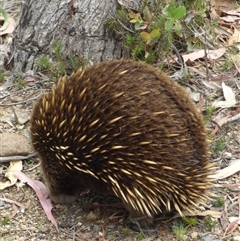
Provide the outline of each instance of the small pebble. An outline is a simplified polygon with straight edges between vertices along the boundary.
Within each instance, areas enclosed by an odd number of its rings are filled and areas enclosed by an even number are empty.
[[[100,233],[100,226],[98,225],[93,225],[92,230],[92,231],[96,233]]]

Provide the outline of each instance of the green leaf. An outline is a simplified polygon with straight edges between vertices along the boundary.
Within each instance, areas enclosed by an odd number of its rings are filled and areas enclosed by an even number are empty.
[[[138,22],[134,19],[131,19],[130,22],[131,23],[135,23]]]
[[[150,34],[151,38],[156,39],[154,38],[158,38],[160,36],[160,32],[159,29],[156,29],[152,30]]]
[[[135,20],[140,22],[141,20],[141,18],[140,13],[137,13],[133,15]]]
[[[176,22],[174,27],[175,31],[178,36],[182,37],[182,25],[178,22]]]
[[[181,6],[176,9],[171,13],[171,17],[175,20],[183,18],[183,17],[186,13],[186,8],[183,6]]]
[[[172,19],[168,19],[165,23],[165,29],[166,31],[170,31],[172,29],[173,25],[173,20]]]
[[[135,13],[131,12],[128,14],[129,18],[134,19],[135,15]]]
[[[0,11],[1,15],[3,15],[4,20],[4,24],[3,25],[0,29],[0,31],[3,31],[8,27],[9,23],[9,16],[7,12],[2,8],[0,6]]]
[[[139,30],[141,26],[141,23],[140,22],[136,22],[134,26],[135,30]]]
[[[148,43],[151,39],[151,37],[149,33],[145,32],[141,32],[140,34],[143,40],[143,41]]]
[[[152,39],[148,42],[149,46],[153,46],[154,44],[158,42],[158,38],[153,38],[155,39]]]
[[[147,6],[146,6],[143,11],[144,20],[148,22],[151,22],[152,20],[152,16],[150,11]]]
[[[175,8],[173,4],[170,4],[166,6],[165,10],[168,16],[171,16],[172,12],[176,9]]]

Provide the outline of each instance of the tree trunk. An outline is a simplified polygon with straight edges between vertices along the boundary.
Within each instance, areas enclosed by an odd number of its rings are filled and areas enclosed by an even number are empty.
[[[104,26],[104,21],[110,16],[115,16],[118,4],[116,0],[47,0],[43,1],[29,0],[25,0],[25,3],[23,4],[16,32],[14,43],[14,54],[11,62],[12,70],[17,72],[20,71],[24,72],[31,69],[37,71],[37,57],[41,54],[48,55],[51,59],[51,49],[53,44],[57,39],[61,44],[61,54],[68,56],[78,56],[89,60],[94,63],[107,59],[118,58],[124,57],[125,53],[121,41],[115,39],[113,34],[106,30]],[[136,0],[135,4],[139,4],[140,0]]]

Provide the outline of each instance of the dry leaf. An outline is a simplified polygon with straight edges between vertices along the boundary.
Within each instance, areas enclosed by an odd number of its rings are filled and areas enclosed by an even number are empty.
[[[235,222],[240,225],[240,218],[238,217],[229,217],[228,219],[230,223]]]
[[[192,91],[188,86],[186,89],[186,92],[190,95],[191,99],[195,102],[199,102],[200,98],[200,93],[198,92],[199,93],[193,92]]]
[[[216,107],[226,108],[234,106],[236,104],[236,100],[235,95],[231,87],[227,86],[224,82],[222,82],[223,96],[224,94],[225,101],[221,101],[215,102],[212,104]]]
[[[214,130],[211,132],[211,136],[215,136],[215,135],[217,132],[221,127],[231,116],[232,115],[228,115],[224,117],[218,122],[217,121],[217,125],[216,125]]]
[[[239,16],[240,18],[240,9],[238,8],[239,9],[230,10],[225,12],[225,13],[230,15]]]
[[[225,236],[226,234],[230,234],[231,233],[238,228],[238,224],[240,224],[240,218],[238,217],[230,217],[229,219],[230,223],[226,229],[224,235]]]
[[[11,33],[14,31],[15,27],[16,24],[14,19],[11,17],[9,17],[9,22],[7,28],[2,31],[0,31],[0,36]],[[2,19],[1,16],[0,19]]]
[[[7,169],[5,175],[5,177],[9,179],[9,181],[2,183],[4,182],[0,182],[0,190],[2,190],[6,188],[7,187],[14,185],[17,181],[17,179],[14,174],[16,170],[17,171],[21,171],[22,169],[22,161],[13,161],[9,163],[11,164],[10,165]]]
[[[231,59],[239,73],[240,73],[240,54],[234,55],[228,54],[229,58]],[[237,44],[236,46],[238,46]]]
[[[215,180],[223,179],[232,175],[239,171],[240,171],[240,159],[238,159],[236,160],[229,165],[229,166],[225,168],[220,170],[214,174],[209,177]]]
[[[221,216],[221,212],[212,210],[201,211],[197,211],[197,210],[192,212],[184,211],[181,213],[185,216],[209,216],[209,215],[214,218],[220,218]],[[175,214],[173,218],[170,219],[174,219],[182,216],[178,213],[176,215]]]
[[[234,31],[233,35],[231,36],[230,37],[228,41],[228,44],[231,45],[235,43],[239,43],[240,41],[240,31],[239,30],[235,28]]]
[[[240,17],[231,15],[227,15],[229,16],[220,17],[220,19],[221,19],[228,23],[234,23],[235,21],[239,21]]]
[[[16,171],[14,174],[16,177],[17,178],[23,182],[25,182],[30,186],[32,187],[36,194],[47,216],[49,221],[53,222],[52,223],[56,228],[58,231],[58,226],[56,221],[51,212],[52,208],[52,204],[50,199],[48,198],[47,197],[48,192],[46,186],[41,182],[30,178],[20,171]]]
[[[202,83],[207,87],[214,90],[221,89],[221,86],[217,83],[214,81],[208,81],[202,80]]]
[[[184,60],[184,62],[187,62],[188,60],[193,61],[197,59],[199,59],[205,57],[205,51],[203,48],[202,50],[196,51],[192,53],[188,54],[182,56]],[[207,55],[207,58],[211,59],[214,60],[212,59],[217,59],[224,55],[225,51],[226,53],[226,48],[223,47],[215,50],[208,50],[206,51]]]
[[[211,2],[214,7],[219,14],[219,15],[223,12],[225,12],[229,11],[233,9],[235,4],[236,4],[236,0],[212,0]]]

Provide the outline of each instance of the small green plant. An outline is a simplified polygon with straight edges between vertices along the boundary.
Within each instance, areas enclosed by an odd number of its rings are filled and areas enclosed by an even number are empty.
[[[52,56],[52,62],[50,61],[48,57],[43,55],[39,57],[38,64],[41,70],[45,69],[49,69],[54,76],[59,77],[63,75],[70,69],[71,71],[77,69],[82,66],[86,65],[89,61],[79,57],[71,56],[64,56],[63,54],[62,47],[62,43],[58,40],[54,40],[51,46]]]
[[[56,65],[52,67],[52,72],[54,76],[59,77],[65,74],[66,72],[66,67],[65,63],[61,61],[61,62],[56,63]]]
[[[116,30],[118,26],[117,22],[115,18],[111,16],[112,17],[108,17],[104,22],[104,25],[107,29],[112,30]]]
[[[130,26],[129,25],[128,29],[134,29],[125,35],[125,42],[127,47],[131,50],[132,58],[137,59],[139,58],[144,60],[149,63],[153,63],[161,54],[162,49],[164,50],[171,51],[172,47],[172,38],[173,34],[178,34],[176,35],[182,36],[182,26],[180,20],[186,15],[186,10],[184,6],[175,7],[174,4],[167,5],[163,11],[158,11],[164,6],[160,6],[156,9],[150,8],[146,2],[144,7],[143,7],[141,12],[132,12],[128,13],[129,22]],[[157,2],[162,5],[159,1],[155,1]],[[129,35],[133,36],[131,39]]]
[[[123,24],[128,24],[130,19],[129,20],[128,13],[128,12],[126,8],[122,7],[118,9],[117,14],[118,18],[122,23]]]
[[[172,54],[173,45],[182,50],[192,49],[196,49],[196,46],[203,46],[201,39],[194,35],[196,31],[201,32],[206,21],[206,11],[209,5],[209,0],[205,1],[201,0],[192,1],[190,0],[184,1],[172,0],[170,4],[166,4],[167,1],[156,0],[150,1],[144,0],[138,11],[132,11],[127,8],[122,7],[118,10],[116,18],[110,17],[105,22],[105,26],[107,29],[115,31],[117,34],[122,36],[124,40],[124,45],[133,59],[139,59],[149,63],[152,63],[162,59],[166,59],[166,55]],[[208,24],[209,33],[213,28]]]
[[[76,70],[81,67],[86,66],[89,62],[89,60],[84,60],[83,58],[79,58],[78,56],[78,58],[74,56],[68,56],[68,58],[70,62],[71,68],[74,70]]]
[[[91,207],[92,205],[90,201],[88,200],[82,200],[81,202],[81,206],[84,211],[88,211]]]
[[[144,43],[151,46],[157,42],[160,36],[160,29],[156,28],[152,29],[150,28],[149,30],[148,26],[152,21],[152,16],[147,6],[143,9],[143,20],[142,18],[140,14],[141,13],[137,13],[131,12],[129,14],[130,22],[135,24],[134,25],[135,30],[140,30],[140,35]],[[146,31],[141,31],[144,30]]]
[[[217,197],[215,201],[215,206],[219,208],[223,206],[224,204],[224,199],[220,197]]]
[[[185,234],[186,236],[187,229],[183,226],[182,222],[178,222],[175,220],[173,224],[173,225],[172,229],[174,233],[178,239],[184,239]]]
[[[33,158],[29,158],[29,159],[24,160],[24,165],[28,167],[30,166],[34,166],[32,165],[36,162],[35,161]]]
[[[5,77],[4,71],[1,69],[0,70],[0,82],[3,82]]]
[[[52,44],[52,51],[58,61],[62,61],[64,57],[62,53],[62,43],[58,40],[54,40]]]
[[[130,49],[134,48],[138,40],[137,41],[137,36],[135,35],[130,34],[126,34],[125,39],[125,47],[129,49]],[[143,49],[145,49],[144,47]]]
[[[145,237],[144,233],[143,232],[139,232],[141,233],[138,233],[138,238],[139,240],[143,240]]]
[[[153,54],[155,48],[160,36],[160,29],[158,26],[154,27],[150,24],[153,24],[152,14],[147,6],[144,7],[142,15],[142,17],[140,13],[129,12],[128,16],[130,19],[130,24],[134,24],[135,36],[131,39],[136,41],[134,42],[132,41],[130,46],[128,47],[132,49],[132,55],[133,59],[142,58],[146,60],[149,63],[153,62],[154,59]],[[129,39],[130,41],[129,34],[128,33],[128,38],[126,39],[126,43],[129,44]],[[133,43],[136,46],[132,48]]]
[[[224,59],[224,60],[221,66],[220,65],[220,70],[225,71],[229,71],[234,65],[233,61],[229,58],[228,58]]]
[[[8,224],[9,224],[10,220],[8,217],[2,217],[0,221],[0,226],[4,226]]]
[[[37,64],[41,70],[46,70],[51,68],[52,64],[50,60],[47,56],[43,55],[40,55],[38,59]]]
[[[216,227],[217,223],[217,221],[213,219],[211,219],[213,218],[209,215],[205,217],[204,222],[205,227],[210,231]]]
[[[168,31],[174,31],[177,35],[182,36],[182,26],[179,20],[183,18],[185,16],[186,12],[186,8],[183,6],[181,6],[177,8],[176,9],[175,4],[171,3],[172,4],[167,5],[164,11],[163,12],[165,15],[167,19],[165,22],[165,30]]]
[[[40,234],[43,230],[43,224],[40,222],[38,222],[36,226],[37,229]]]
[[[230,46],[229,51],[230,56],[231,55],[236,55],[234,56],[238,55],[239,51],[238,52],[238,47],[237,43],[234,43]],[[227,56],[227,59],[229,59],[229,56]]]
[[[220,137],[219,139],[214,142],[212,149],[214,153],[217,153],[223,150],[225,149],[223,148],[225,148],[227,144],[226,145],[226,141],[224,137]]]
[[[204,118],[205,122],[209,123],[211,121],[213,113],[215,109],[215,107],[213,106],[208,106],[206,109],[206,115],[205,113]]]
[[[55,62],[54,63],[51,67],[51,71],[54,76],[59,77],[65,74],[66,72],[66,65],[67,61],[63,54],[62,53],[62,43],[58,40],[54,40],[51,47]]]
[[[18,89],[22,89],[25,88],[26,84],[26,82],[23,77],[21,73],[18,73],[18,80],[15,85]]]
[[[132,233],[131,232],[129,228],[124,228],[123,227],[122,232],[124,236],[128,236]]]
[[[184,239],[187,232],[187,229],[196,225],[197,223],[197,218],[195,217],[184,217],[183,219],[183,223],[182,221],[174,220],[172,229],[173,229],[174,234],[175,234],[178,239]]]
[[[183,219],[185,224],[187,225],[186,229],[190,227],[195,226],[197,223],[197,218],[195,217],[184,217]]]

